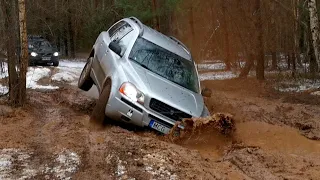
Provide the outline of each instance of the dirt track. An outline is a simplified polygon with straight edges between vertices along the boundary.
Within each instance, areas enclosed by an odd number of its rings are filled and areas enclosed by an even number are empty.
[[[300,99],[293,95],[281,94],[266,91],[267,87],[254,81],[244,80],[222,81],[203,82],[206,86],[214,90],[213,97],[206,100],[211,112],[227,112],[235,115],[237,131],[232,137],[225,137],[216,133],[211,137],[198,137],[176,145],[148,130],[136,129],[131,126],[113,122],[105,127],[97,127],[89,123],[89,114],[95,102],[73,87],[69,86],[53,92],[38,92],[33,90],[29,91],[30,100],[28,105],[0,118],[0,179],[69,179],[154,179],[320,179],[320,142],[309,139],[319,139],[319,132],[320,108],[317,100],[307,97]]]

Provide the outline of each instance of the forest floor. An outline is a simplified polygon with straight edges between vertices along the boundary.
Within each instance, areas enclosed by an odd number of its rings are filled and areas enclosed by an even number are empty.
[[[167,138],[147,129],[138,128],[122,123],[112,121],[103,127],[94,126],[88,121],[95,102],[96,93],[94,89],[87,93],[78,90],[75,85],[81,65],[65,61],[58,68],[40,67],[31,69],[28,94],[28,103],[24,108],[12,109],[6,105],[5,99],[0,101],[0,179],[134,179],[138,180],[153,179],[320,179],[320,98],[313,91],[295,92],[280,92],[275,89],[275,84],[271,82],[262,83],[250,78],[243,80],[239,79],[211,80],[202,81],[202,85],[213,90],[213,97],[205,99],[207,105],[211,113],[223,112],[233,114],[235,121],[236,131],[228,137],[215,133],[210,136],[198,136],[175,145]]]

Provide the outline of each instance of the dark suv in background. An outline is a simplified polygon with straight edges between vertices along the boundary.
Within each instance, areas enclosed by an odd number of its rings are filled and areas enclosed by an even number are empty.
[[[28,44],[29,60],[29,64],[30,66],[41,65],[49,65],[58,66],[59,64],[59,52],[58,52],[56,47],[54,46],[47,40],[41,36],[34,35],[30,35],[29,37],[28,35]]]

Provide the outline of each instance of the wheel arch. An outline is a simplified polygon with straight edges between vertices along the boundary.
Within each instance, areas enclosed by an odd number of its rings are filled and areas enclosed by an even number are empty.
[[[103,82],[101,87],[102,89],[106,86],[107,82],[110,82],[111,86],[112,89],[112,81],[113,81],[111,77],[106,77]]]
[[[95,55],[95,49],[93,47],[90,53],[89,58],[92,57],[96,56]]]

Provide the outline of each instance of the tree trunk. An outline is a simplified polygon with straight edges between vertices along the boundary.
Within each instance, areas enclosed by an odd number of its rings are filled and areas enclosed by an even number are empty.
[[[244,68],[242,70],[239,76],[239,78],[246,78],[249,73],[251,69],[254,64],[254,56],[253,54],[249,54],[249,55]]]
[[[310,43],[308,53],[310,65],[309,63],[309,69],[310,73],[313,78],[316,76],[316,73],[318,69],[318,65],[316,60],[313,46]]]
[[[294,40],[294,46],[295,56],[297,63],[301,68],[302,66],[302,64],[300,56],[300,48],[299,44],[300,38],[301,32],[300,34],[301,29],[300,21],[300,13],[299,8],[300,0],[293,0],[294,7],[294,11],[295,17],[297,21],[294,22],[294,35],[295,33]]]
[[[69,55],[73,58],[75,58],[75,39],[74,35],[75,35],[73,23],[74,22],[73,19],[73,12],[71,8],[71,5],[70,0],[68,0],[68,20],[67,18],[68,24],[68,28],[69,40],[69,44],[68,49],[69,47]],[[97,1],[96,4],[97,6]]]
[[[265,70],[264,63],[264,52],[263,33],[263,28],[262,15],[261,0],[256,0],[256,7],[255,7],[257,14],[257,23],[256,21],[257,33],[258,33],[257,38],[258,43],[257,46],[257,61],[256,72],[256,76],[258,80],[263,80],[265,79],[264,74],[264,68]]]
[[[319,20],[317,12],[317,9],[316,0],[308,0],[308,5],[310,16],[310,26],[312,37],[312,44],[314,49],[315,57],[315,58],[317,62],[318,66],[320,66],[320,47],[319,35],[320,31],[319,24]]]
[[[19,9],[19,16],[20,34],[21,54],[20,62],[19,81],[19,105],[23,105],[25,103],[26,99],[26,76],[28,64],[28,48],[27,35],[26,16],[25,0],[20,0],[18,1]]]
[[[295,53],[293,53],[292,56],[292,77],[295,77],[296,71],[296,58],[297,54]]]
[[[291,53],[288,53],[287,56],[287,66],[288,64],[287,69],[290,70],[291,68],[291,64],[292,60]]]
[[[272,52],[272,66],[271,64],[272,70],[276,70],[278,66],[277,63],[277,56],[276,52]]]
[[[224,61],[226,65],[226,70],[231,70],[230,53],[229,35],[228,31],[228,27],[226,15],[226,1],[224,0],[221,1],[222,13],[222,21],[221,23],[222,29],[224,33],[224,56],[225,60]]]
[[[191,40],[192,40],[191,45],[192,52],[194,53],[196,58],[198,58],[197,49],[195,43],[196,43],[196,39],[195,35],[196,37],[195,33],[196,35],[195,30],[194,20],[193,13],[193,8],[192,6],[189,10],[189,23],[191,30],[191,37],[192,35]]]
[[[308,51],[307,49],[309,62],[310,63],[309,65],[309,69],[310,73],[313,78],[316,77],[316,74],[318,70],[318,66],[317,61],[315,56],[315,52],[313,44],[312,37],[311,28],[309,28],[308,30],[307,28],[306,39],[308,47]],[[310,26],[310,22],[311,23],[310,21],[308,25]]]
[[[6,47],[8,62],[9,85],[9,103],[14,106],[20,102],[18,102],[19,96],[19,91],[18,76],[16,68],[17,62],[17,49],[16,47],[17,37],[15,33],[16,15],[15,11],[16,7],[15,2],[11,0],[1,0],[1,6],[4,19],[5,17],[4,24],[5,34],[7,38],[6,39]]]
[[[154,29],[158,30],[159,32],[160,30],[160,25],[158,15],[157,5],[157,1],[156,0],[152,0],[152,4],[153,18],[153,23]]]

